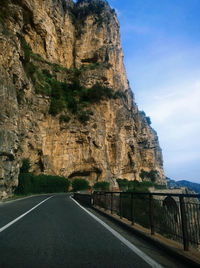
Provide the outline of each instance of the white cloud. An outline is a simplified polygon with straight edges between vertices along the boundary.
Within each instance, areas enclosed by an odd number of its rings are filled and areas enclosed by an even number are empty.
[[[176,85],[176,87],[160,90],[159,92],[163,92],[163,94],[153,96],[153,98],[148,108],[148,114],[153,118],[154,122],[161,123],[165,123],[167,119],[173,121],[177,119],[177,118],[181,121],[185,121],[185,117],[190,123],[195,120],[199,121],[200,115],[200,80],[198,81],[192,83],[194,84],[188,84],[186,85],[182,84]]]
[[[186,179],[190,178],[194,180],[199,176],[200,178],[200,141],[199,137],[200,133],[200,80],[184,83],[184,77],[182,82],[176,84],[176,86],[167,88],[160,89],[160,95],[154,95],[151,100],[145,106],[145,110],[152,120],[153,126],[158,133],[161,146],[163,149],[164,161],[166,174],[176,174],[181,179]],[[193,169],[191,168],[192,164],[199,162],[199,168]],[[184,169],[184,172],[180,171]]]

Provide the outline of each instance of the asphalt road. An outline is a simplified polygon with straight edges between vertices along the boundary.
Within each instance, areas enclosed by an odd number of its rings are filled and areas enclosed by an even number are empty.
[[[52,195],[37,196],[0,205],[0,268],[43,267],[60,267],[58,268],[67,267],[110,267],[108,268],[117,267],[138,267],[142,268],[151,267],[148,263],[141,258],[125,245],[103,226],[89,215],[65,194],[53,194],[53,197],[44,202],[29,213],[6,229],[1,231],[3,227],[41,202]]]

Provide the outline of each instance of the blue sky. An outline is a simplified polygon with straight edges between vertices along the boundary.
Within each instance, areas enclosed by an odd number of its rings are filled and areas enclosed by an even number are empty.
[[[116,9],[121,27],[121,34],[122,46],[124,54],[124,61],[131,87],[135,95],[136,101],[140,110],[144,110],[147,115],[151,117],[152,127],[157,131],[164,158],[164,169],[167,176],[176,180],[185,179],[195,182],[200,182],[200,71],[200,0],[108,0],[109,4]]]

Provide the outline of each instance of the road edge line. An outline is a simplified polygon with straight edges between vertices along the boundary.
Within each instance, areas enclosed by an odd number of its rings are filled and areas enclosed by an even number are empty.
[[[163,266],[159,264],[143,252],[138,248],[135,246],[120,234],[109,226],[109,225],[104,222],[89,211],[81,205],[74,199],[70,195],[70,199],[73,201],[81,208],[93,218],[102,225],[109,231],[124,244],[131,250],[141,258],[148,264],[152,267],[155,268],[163,268]]]
[[[26,212],[15,219],[7,224],[0,228],[0,233],[2,232],[18,221],[25,216],[35,209],[43,203],[47,201],[48,200],[54,196],[51,196],[47,198],[32,208]]]

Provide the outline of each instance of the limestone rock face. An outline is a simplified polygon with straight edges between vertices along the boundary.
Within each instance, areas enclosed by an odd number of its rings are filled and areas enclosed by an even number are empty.
[[[41,173],[61,175],[72,179],[76,177],[87,178],[92,185],[97,181],[105,180],[115,184],[115,178],[124,178],[141,180],[140,175],[141,170],[149,171],[157,170],[157,183],[165,184],[162,156],[156,132],[151,128],[145,114],[139,111],[134,101],[134,97],[127,80],[126,73],[123,63],[123,54],[120,41],[119,23],[114,10],[110,9],[108,2],[97,0],[89,1],[85,0],[79,1],[75,4],[72,0],[51,0],[47,1],[33,0],[14,0],[6,1],[2,0],[0,4],[0,125],[0,198],[11,195],[18,183],[19,169],[23,158],[29,158],[31,163],[31,171],[37,174]],[[61,86],[70,85],[81,88],[82,92],[79,98],[78,110],[77,114],[65,106],[55,113],[51,112],[52,98],[59,99],[62,105],[64,100],[53,93],[55,81],[59,81]],[[112,97],[106,97],[93,101],[80,103],[81,97],[85,91],[95,86],[99,85],[104,89],[112,89]],[[85,113],[90,109],[90,114],[85,121],[81,120],[80,112]],[[77,101],[78,95],[73,90],[74,100]],[[69,116],[68,120],[61,120],[61,116]]]

